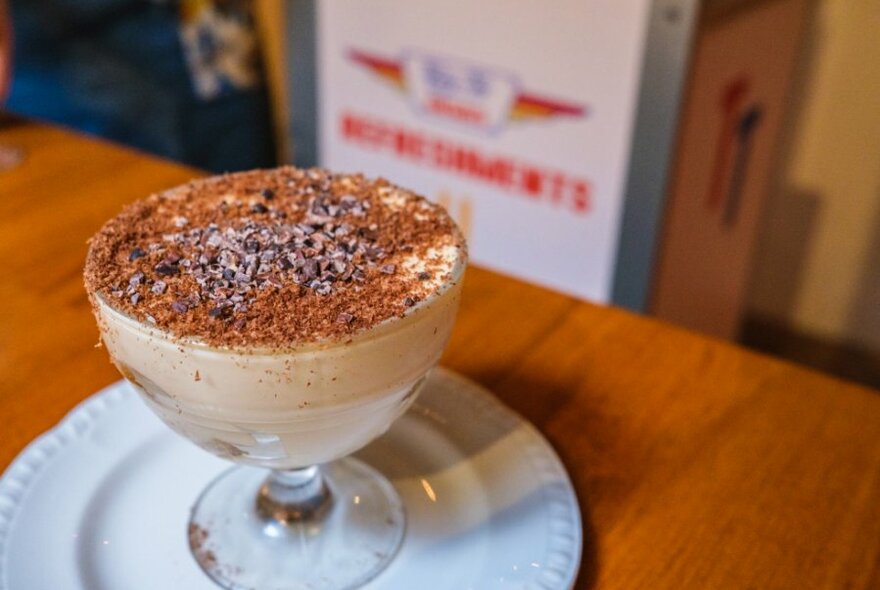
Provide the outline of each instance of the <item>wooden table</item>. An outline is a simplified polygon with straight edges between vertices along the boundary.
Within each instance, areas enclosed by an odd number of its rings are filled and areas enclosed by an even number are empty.
[[[877,393],[613,308],[588,304],[473,267],[468,271],[462,309],[444,364],[488,387],[545,432],[569,469],[580,499],[586,544],[578,588],[693,588],[880,588],[880,397]],[[82,399],[119,378],[103,350],[94,348],[98,336],[80,281],[87,238],[124,203],[195,176],[193,170],[45,126],[21,123],[0,130],[0,144],[23,147],[27,156],[21,165],[0,175],[0,421],[0,468],[4,468],[32,438],[49,428]]]

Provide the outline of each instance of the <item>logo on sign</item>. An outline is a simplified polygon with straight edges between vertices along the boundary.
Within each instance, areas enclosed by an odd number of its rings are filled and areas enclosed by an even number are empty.
[[[763,116],[763,106],[754,100],[748,100],[751,93],[751,82],[746,76],[735,79],[723,87],[720,104],[722,112],[721,136],[717,144],[709,189],[708,204],[711,208],[723,208],[722,221],[729,226],[735,225],[741,208],[745,183],[748,173],[748,166],[756,132]]]
[[[490,133],[498,132],[510,121],[537,120],[555,117],[584,117],[587,113],[586,106],[556,100],[523,90],[516,76],[511,73],[462,60],[436,56],[417,51],[407,51],[394,60],[357,50],[349,50],[348,58],[406,95],[416,112],[432,119]]]

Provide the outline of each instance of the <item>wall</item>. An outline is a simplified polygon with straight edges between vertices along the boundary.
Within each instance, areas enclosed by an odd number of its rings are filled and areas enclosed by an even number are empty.
[[[798,100],[789,129],[788,145],[767,207],[756,256],[748,308],[755,314],[785,322],[804,332],[880,350],[880,34],[880,3],[876,0],[818,0],[807,38],[800,89],[792,98]]]
[[[290,160],[291,147],[288,143],[288,119],[287,74],[288,68],[286,56],[286,3],[282,0],[261,0],[254,3],[254,14],[261,43],[261,49],[275,122],[276,138],[279,161],[286,162]]]

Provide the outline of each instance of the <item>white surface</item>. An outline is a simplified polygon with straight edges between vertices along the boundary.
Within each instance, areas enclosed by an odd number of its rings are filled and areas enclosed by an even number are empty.
[[[327,1],[317,2],[319,148],[321,164],[332,168],[385,176],[440,201],[451,201],[450,212],[469,230],[470,256],[477,263],[588,298],[607,301],[610,296],[650,2],[646,0],[559,0],[552,2],[493,0],[422,0],[414,3],[391,0]],[[430,155],[416,158],[397,152],[392,133],[381,150],[360,144],[343,134],[341,122],[347,114],[381,122],[393,131],[414,131],[423,138],[429,155],[437,144],[466,148],[486,160],[501,160],[546,171],[548,178],[565,177],[564,189],[555,194],[552,180],[538,196],[439,166]],[[520,93],[587,109],[586,114],[511,121],[510,108]],[[401,65],[404,81],[402,89],[382,79],[349,57],[352,50]],[[430,112],[431,97],[439,97],[482,117],[464,121]],[[571,189],[575,182],[590,186],[593,207],[585,213],[572,207]]]
[[[216,590],[188,552],[186,533],[189,508],[205,485],[229,465],[178,437],[149,412],[126,383],[117,383],[81,404],[53,430],[33,442],[0,478],[0,590],[81,590],[179,588]],[[564,589],[572,586],[579,565],[582,539],[581,522],[576,498],[564,468],[549,445],[536,430],[476,385],[445,370],[436,370],[415,405],[382,437],[357,454],[390,478],[402,496],[409,520],[403,547],[391,567],[366,587],[375,590],[386,588],[477,589]]]

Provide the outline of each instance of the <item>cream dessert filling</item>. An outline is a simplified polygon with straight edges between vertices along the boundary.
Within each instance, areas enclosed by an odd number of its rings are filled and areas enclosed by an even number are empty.
[[[161,418],[175,430],[211,452],[266,466],[291,468],[326,462],[349,454],[381,434],[413,401],[424,376],[439,360],[450,333],[459,302],[462,265],[443,290],[405,314],[363,332],[345,342],[317,343],[288,351],[242,351],[220,349],[175,337],[120,313],[102,302],[97,309],[103,340],[115,364]]]

